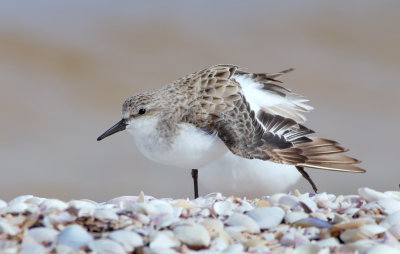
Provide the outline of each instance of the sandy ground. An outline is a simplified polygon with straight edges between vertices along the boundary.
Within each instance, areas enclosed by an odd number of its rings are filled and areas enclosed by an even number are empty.
[[[150,162],[139,154],[127,133],[121,133],[101,143],[96,142],[96,137],[120,119],[120,107],[125,98],[136,92],[157,88],[183,75],[217,63],[233,63],[257,72],[275,72],[293,66],[297,70],[284,78],[287,87],[307,96],[316,109],[308,115],[308,125],[322,136],[340,141],[345,146],[351,148],[351,155],[363,160],[362,166],[369,171],[364,175],[355,175],[314,171],[309,172],[322,190],[332,193],[354,193],[358,187],[367,186],[380,190],[398,188],[400,172],[396,159],[398,155],[399,91],[400,44],[398,2],[394,1],[377,2],[371,1],[337,2],[330,4],[315,1],[250,3],[226,1],[194,3],[170,2],[127,2],[111,3],[106,1],[86,2],[64,2],[40,1],[21,3],[5,1],[0,9],[0,116],[1,120],[0,143],[0,197],[6,200],[25,193],[67,200],[71,198],[86,198],[102,201],[115,196],[137,193],[142,190],[157,197],[188,197],[193,195],[189,171],[173,169]],[[309,187],[304,180],[295,187],[301,190]]]

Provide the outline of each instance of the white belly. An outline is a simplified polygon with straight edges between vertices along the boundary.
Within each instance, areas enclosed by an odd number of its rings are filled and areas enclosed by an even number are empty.
[[[168,143],[157,135],[155,127],[157,122],[156,119],[150,120],[149,119],[143,120],[136,119],[132,124],[128,126],[127,130],[133,135],[136,145],[141,153],[146,157],[151,160],[162,164],[174,166],[187,169],[198,168],[207,164],[224,155],[228,150],[223,142],[215,135],[210,135],[190,124],[181,123],[179,133],[171,139],[172,143]]]

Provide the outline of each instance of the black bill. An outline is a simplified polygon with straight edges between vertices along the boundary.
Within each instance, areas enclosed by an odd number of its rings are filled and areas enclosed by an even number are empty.
[[[97,141],[99,141],[111,135],[120,131],[122,131],[126,129],[127,124],[126,124],[124,119],[123,119],[120,121],[105,132],[100,136],[97,139]]]

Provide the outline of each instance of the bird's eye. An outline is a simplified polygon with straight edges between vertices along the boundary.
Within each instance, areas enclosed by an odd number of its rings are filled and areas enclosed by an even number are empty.
[[[141,108],[140,108],[138,113],[141,115],[145,114],[146,110],[147,109]]]

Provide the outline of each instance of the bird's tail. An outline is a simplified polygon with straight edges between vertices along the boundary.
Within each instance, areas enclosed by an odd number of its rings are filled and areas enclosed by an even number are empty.
[[[315,137],[310,137],[311,142],[302,143],[294,146],[295,149],[301,149],[301,155],[305,157],[304,161],[296,164],[296,166],[324,170],[338,171],[342,172],[359,173],[363,173],[367,171],[355,165],[362,162],[344,154],[348,149],[343,148],[338,142],[326,139]]]

